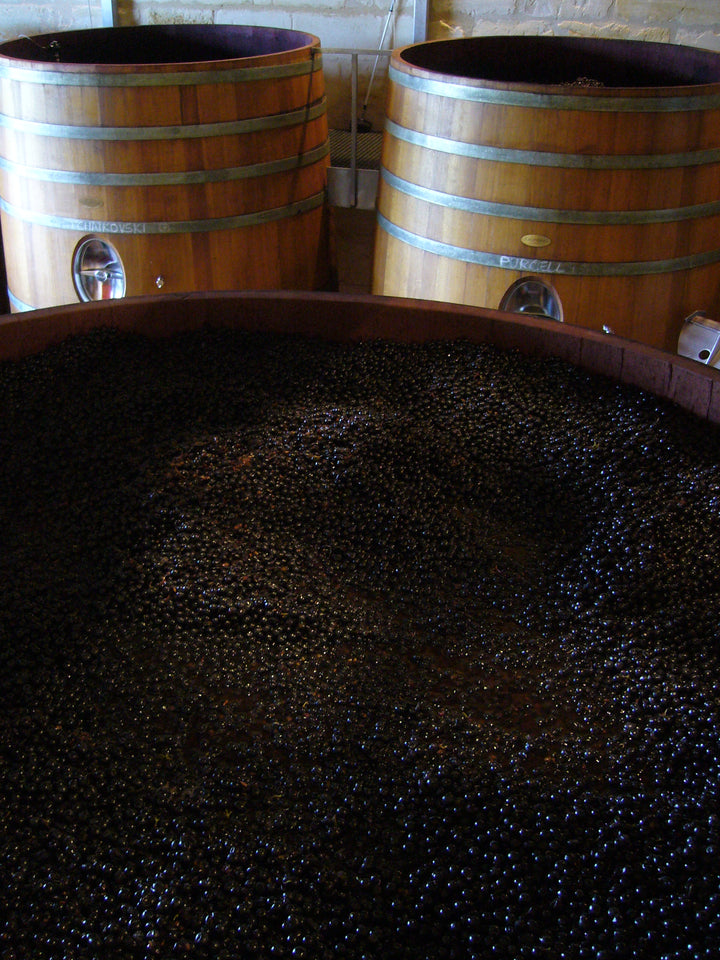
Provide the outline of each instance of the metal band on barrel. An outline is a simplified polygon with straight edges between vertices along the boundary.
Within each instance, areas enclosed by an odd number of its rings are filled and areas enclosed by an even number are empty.
[[[154,221],[150,222],[106,221],[61,217],[21,210],[0,197],[0,208],[9,216],[24,222],[50,228],[76,231],[84,233],[131,235],[193,233],[235,229],[284,219],[310,211],[322,205],[325,200],[325,190],[309,197],[284,206],[237,216],[183,221]]]
[[[714,263],[720,262],[720,249],[679,258],[656,261],[604,262],[555,261],[516,257],[460,247],[420,236],[394,224],[378,212],[377,218],[378,225],[392,237],[428,253],[447,258],[488,267],[528,273],[597,277],[614,276],[634,276],[660,274],[692,269]]]
[[[587,225],[630,225],[681,221],[720,215],[720,201],[679,208],[619,211],[594,211],[532,207],[485,201],[449,194],[409,182],[382,168],[380,174],[384,182],[397,191],[422,201],[477,215],[552,223],[561,223]]]
[[[7,294],[10,305],[14,308],[16,312],[25,312],[36,309],[36,308],[18,299],[8,287],[7,290]]]
[[[439,80],[408,74],[391,64],[388,75],[392,82],[418,92],[449,98],[500,105],[559,110],[654,113],[720,109],[720,94],[703,94],[695,96],[639,97],[611,97],[590,93],[583,95],[546,93],[489,88],[454,82],[450,80]]]
[[[501,148],[440,137],[403,127],[388,119],[385,126],[386,132],[397,139],[420,147],[444,153],[479,160],[539,166],[569,168],[589,170],[663,169],[720,163],[720,148],[675,154],[607,155],[589,155]]]
[[[221,70],[190,71],[166,73],[154,72],[131,72],[119,74],[106,72],[83,72],[31,70],[12,66],[0,60],[0,78],[18,82],[65,86],[120,87],[145,87],[192,86],[203,84],[236,83],[277,79],[306,75],[322,69],[322,56],[318,53],[308,59],[273,65]]]
[[[174,172],[144,173],[99,173],[27,167],[0,157],[0,168],[19,176],[45,182],[117,187],[130,186],[151,186],[208,184],[260,177],[309,166],[321,160],[329,154],[328,140],[306,153],[271,161],[238,167]]]
[[[126,127],[79,126],[30,121],[0,113],[0,126],[22,133],[65,139],[96,140],[153,141],[175,139],[221,137],[284,128],[316,119],[326,113],[326,101],[324,97],[310,106],[280,114],[214,123],[158,126]]]

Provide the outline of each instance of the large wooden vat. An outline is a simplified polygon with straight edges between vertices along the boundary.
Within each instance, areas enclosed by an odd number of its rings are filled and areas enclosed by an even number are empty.
[[[1,364],[0,397],[4,462],[0,475],[2,692],[12,712],[0,727],[6,956],[87,957],[139,956],[360,958],[483,957],[489,941],[495,960],[529,956],[522,944],[561,944],[551,955],[712,957],[718,941],[717,814],[720,785],[717,624],[720,614],[717,430],[630,390],[493,350],[473,350],[466,339],[565,358],[626,382],[640,382],[718,421],[720,371],[569,324],[456,305],[313,293],[182,293],[69,305],[0,319],[0,358],[8,360],[91,330],[35,361]],[[258,331],[250,338],[172,335],[206,326]],[[462,338],[411,352],[381,340],[422,341]],[[350,351],[331,340],[373,340]],[[142,335],[99,334],[101,326]],[[165,350],[145,337],[170,337]]]
[[[423,342],[442,339],[494,344],[501,349],[537,356],[555,357],[618,382],[634,385],[676,404],[705,420],[720,424],[720,370],[643,344],[546,318],[433,301],[324,292],[230,291],[153,296],[59,306],[21,315],[0,317],[0,360],[14,360],[39,352],[69,337],[106,327],[157,337],[213,326],[272,333],[289,333],[347,342],[380,339],[402,342]]]
[[[262,27],[185,25],[86,30],[19,39],[0,45],[0,190],[9,294],[13,310],[121,296],[200,290],[265,288],[312,289],[329,287],[332,272],[327,229],[326,174],[329,156],[322,62],[318,38],[304,33]],[[77,275],[73,280],[73,259],[77,250]]]
[[[683,319],[698,308],[712,315],[720,308],[720,54],[672,45],[592,39],[501,37],[429,42],[403,48],[393,53],[378,203],[373,293],[426,298],[497,308],[516,282],[534,278],[559,299],[564,319],[674,351]],[[533,303],[520,300],[521,308],[533,313]]]

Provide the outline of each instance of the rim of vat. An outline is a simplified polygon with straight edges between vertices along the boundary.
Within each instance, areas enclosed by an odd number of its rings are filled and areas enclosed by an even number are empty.
[[[470,86],[501,90],[553,94],[565,93],[580,97],[596,98],[626,96],[672,96],[681,92],[697,94],[717,90],[720,85],[720,52],[703,48],[664,42],[596,37],[501,35],[496,36],[455,38],[422,42],[403,46],[394,51],[392,61],[406,71],[429,78],[437,77],[446,82],[461,82]],[[593,77],[593,69],[601,67],[603,86],[585,86],[573,82],[582,77]],[[542,67],[558,71],[555,80],[531,74]]]
[[[30,68],[37,66],[63,71],[129,69],[138,72],[155,68],[235,65],[239,62],[258,60],[319,47],[319,38],[307,32],[270,26],[207,24],[153,24],[145,25],[88,29],[22,36],[0,44],[0,62]],[[194,56],[165,56],[173,50],[194,52]],[[260,44],[258,49],[253,49],[252,43]]]
[[[289,333],[347,342],[378,339],[402,342],[463,339],[529,355],[560,358],[577,367],[637,387],[673,403],[711,423],[720,423],[720,372],[701,363],[612,335],[547,319],[449,303],[368,295],[309,292],[238,291],[159,295],[66,305],[0,317],[0,361],[12,361],[37,353],[68,338],[100,328],[112,328],[157,338],[206,327],[225,327],[256,332]]]

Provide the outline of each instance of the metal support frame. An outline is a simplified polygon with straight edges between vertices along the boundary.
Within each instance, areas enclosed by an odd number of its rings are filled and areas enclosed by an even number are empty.
[[[105,27],[113,27],[117,26],[117,0],[101,0],[102,26]]]
[[[359,99],[359,60],[360,56],[374,58],[373,78],[380,58],[387,59],[391,56],[392,49],[323,48],[323,52],[329,55],[338,55],[350,57],[351,65],[350,146],[350,166],[331,166],[328,179],[331,204],[339,206],[349,206],[367,209],[374,207],[377,190],[379,171],[373,167],[361,168],[358,161],[358,138],[378,136],[358,129]],[[429,22],[429,0],[413,0],[413,43],[425,42],[428,36]],[[382,47],[389,20],[388,16],[379,46]],[[394,9],[391,1],[390,12]]]
[[[360,168],[358,158],[358,137],[377,137],[377,134],[358,131],[359,93],[359,57],[368,57],[389,59],[392,50],[353,49],[347,48],[325,48],[322,53],[330,55],[350,56],[351,66],[350,142],[350,167],[339,167],[331,166],[329,176],[330,200],[333,205],[368,209],[374,206],[379,170]]]
[[[357,205],[357,144],[358,122],[358,79],[359,75],[358,62],[359,57],[357,52],[351,53],[351,165],[350,165],[352,181],[354,185],[354,205]]]
[[[429,23],[429,0],[415,0],[414,6],[413,27],[413,43],[425,42],[427,39]]]

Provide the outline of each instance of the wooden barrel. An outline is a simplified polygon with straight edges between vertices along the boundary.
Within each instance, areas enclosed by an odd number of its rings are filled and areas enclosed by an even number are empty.
[[[715,316],[720,310],[720,54],[675,45],[579,38],[497,37],[427,42],[393,52],[379,189],[373,284],[374,294],[426,298],[493,308],[506,307],[524,280],[556,297],[560,308],[548,315],[674,351],[684,318],[698,309]]]
[[[331,286],[333,273],[328,236],[326,185],[329,151],[322,62],[318,38],[304,33],[262,27],[186,25],[115,28],[59,33],[19,39],[0,45],[0,198],[9,298],[14,311],[88,300],[160,293],[229,289],[321,289]]]

